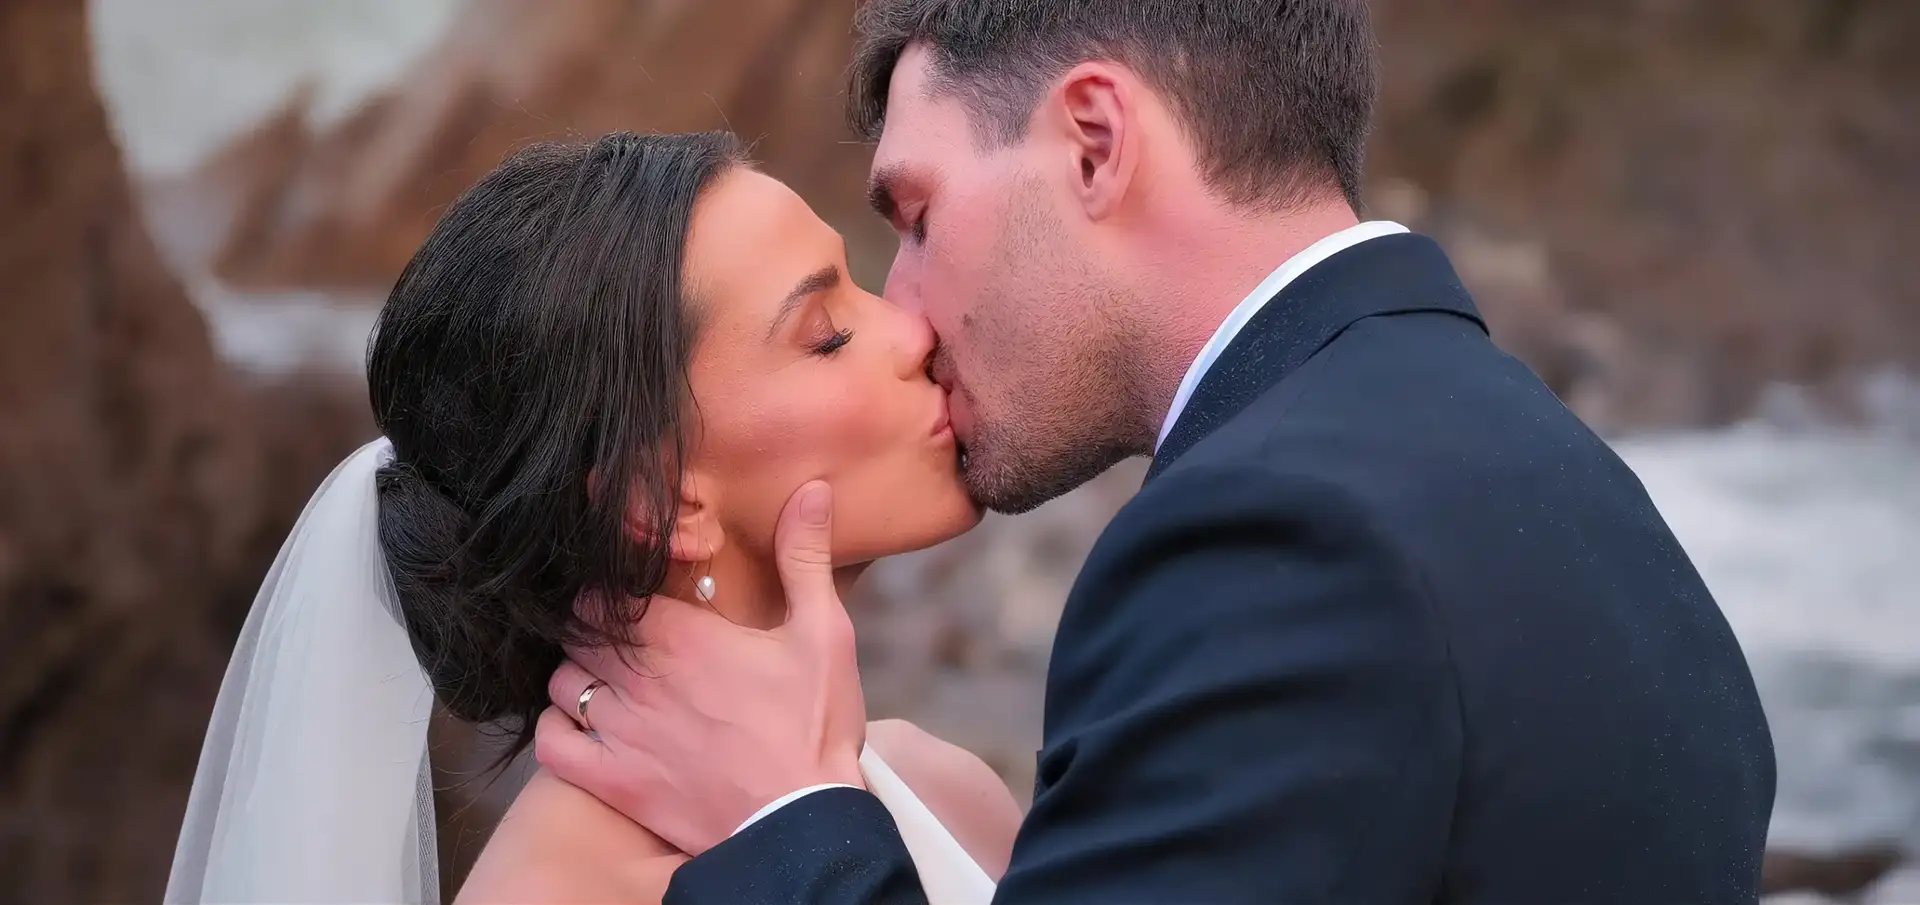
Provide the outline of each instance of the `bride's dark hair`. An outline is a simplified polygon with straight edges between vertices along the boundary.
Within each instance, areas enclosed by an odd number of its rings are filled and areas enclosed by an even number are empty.
[[[632,530],[631,507],[639,507],[646,525],[671,526],[675,514],[688,392],[687,367],[697,325],[685,291],[682,263],[696,199],[721,173],[744,162],[741,146],[727,133],[640,135],[619,133],[588,144],[538,144],[519,151],[452,204],[399,278],[378,319],[368,369],[373,414],[397,456],[378,476],[379,532],[412,645],[445,709],[464,720],[499,723],[513,733],[512,753],[526,747],[564,644],[620,641],[594,625],[626,627],[668,574],[666,542]],[[600,608],[582,619],[579,600]]]

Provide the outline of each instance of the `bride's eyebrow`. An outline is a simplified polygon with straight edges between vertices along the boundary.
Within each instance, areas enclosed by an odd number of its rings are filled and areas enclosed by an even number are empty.
[[[812,295],[837,288],[843,279],[838,265],[829,264],[809,274],[798,281],[782,300],[767,332],[767,341],[772,341],[785,323]]]

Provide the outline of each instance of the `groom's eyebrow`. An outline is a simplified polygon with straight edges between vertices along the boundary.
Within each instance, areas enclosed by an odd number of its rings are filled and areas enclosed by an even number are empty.
[[[838,287],[841,281],[841,272],[837,265],[829,264],[800,279],[782,300],[768,331],[767,338],[771,342],[779,332],[784,323],[812,296]]]
[[[895,188],[902,178],[902,172],[895,166],[884,166],[873,171],[868,182],[867,193],[869,206],[880,216],[890,221],[894,219],[897,211],[896,194]]]

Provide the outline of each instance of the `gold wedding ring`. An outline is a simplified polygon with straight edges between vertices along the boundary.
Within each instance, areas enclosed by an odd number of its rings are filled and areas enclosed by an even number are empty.
[[[605,686],[605,682],[598,680],[594,680],[587,685],[579,695],[576,707],[578,722],[589,732],[594,732],[593,727],[588,716],[588,708],[591,700],[598,688]]]

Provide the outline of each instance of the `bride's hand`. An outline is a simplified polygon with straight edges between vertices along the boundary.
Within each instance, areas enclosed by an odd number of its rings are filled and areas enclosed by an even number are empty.
[[[541,764],[689,854],[698,854],[728,837],[759,809],[792,792],[823,783],[865,786],[857,765],[866,725],[851,624],[835,588],[830,550],[831,493],[826,483],[814,482],[800,489],[784,510],[776,536],[776,556],[788,603],[787,623],[768,632],[736,625],[708,608],[659,597],[651,602],[642,674],[629,667],[614,650],[573,651],[549,684],[553,703],[538,724],[535,754]],[[579,697],[595,679],[606,684],[596,688],[585,715],[598,741],[576,724]]]

